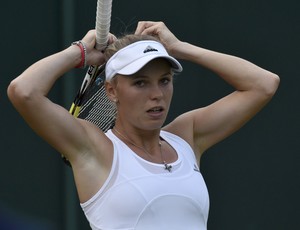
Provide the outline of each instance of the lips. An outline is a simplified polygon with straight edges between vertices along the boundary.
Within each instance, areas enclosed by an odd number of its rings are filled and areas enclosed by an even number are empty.
[[[165,111],[164,107],[160,106],[157,106],[153,107],[151,109],[147,110],[147,114],[150,119],[153,120],[157,120],[155,121],[160,120],[161,122],[161,119],[165,119]]]
[[[146,112],[155,113],[162,112],[163,110],[163,108],[161,107],[156,107],[152,108]]]

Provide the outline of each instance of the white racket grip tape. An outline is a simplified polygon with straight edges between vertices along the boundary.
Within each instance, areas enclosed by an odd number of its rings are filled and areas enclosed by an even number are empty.
[[[108,43],[110,27],[111,18],[112,4],[112,0],[98,0],[97,3],[96,25],[96,49],[100,50],[104,50],[106,47]]]

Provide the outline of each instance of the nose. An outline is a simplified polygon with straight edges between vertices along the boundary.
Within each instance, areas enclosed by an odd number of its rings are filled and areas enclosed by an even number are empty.
[[[151,87],[150,92],[150,98],[153,100],[158,100],[162,98],[164,94],[163,93],[162,89],[159,84],[155,84]]]

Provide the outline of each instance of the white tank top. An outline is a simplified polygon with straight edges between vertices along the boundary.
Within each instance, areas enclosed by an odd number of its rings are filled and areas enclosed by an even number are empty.
[[[106,134],[113,142],[114,150],[114,154],[112,168],[108,178],[102,187],[88,202],[80,204],[93,230],[158,230],[162,229],[183,230],[206,230],[209,207],[209,198],[207,189],[203,178],[199,170],[194,153],[189,144],[179,137],[173,134],[161,130],[161,137],[175,149],[178,155],[178,160],[172,163],[172,172],[166,171],[164,165],[146,161],[133,152],[130,148],[109,130]]]

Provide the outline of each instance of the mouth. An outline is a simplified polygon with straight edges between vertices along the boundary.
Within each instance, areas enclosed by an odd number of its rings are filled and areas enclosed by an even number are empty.
[[[160,121],[160,122],[165,120],[166,113],[166,109],[162,106],[155,106],[148,110],[147,111],[148,118],[151,120]]]
[[[164,111],[165,110],[161,107],[155,107],[150,109],[146,112],[153,113],[159,113]]]

